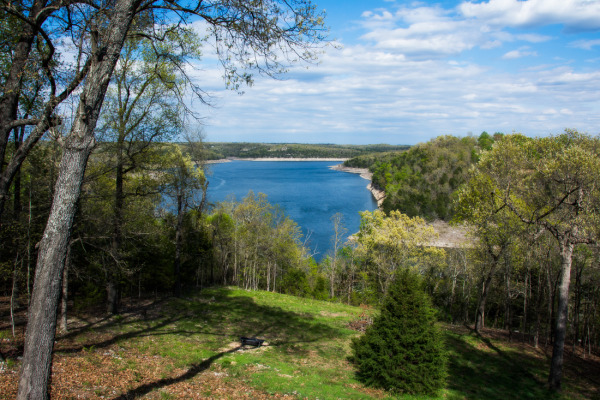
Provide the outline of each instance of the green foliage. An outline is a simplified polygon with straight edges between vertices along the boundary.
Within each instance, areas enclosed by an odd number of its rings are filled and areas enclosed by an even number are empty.
[[[295,296],[301,297],[305,297],[311,292],[310,287],[308,283],[307,277],[305,272],[298,268],[290,268],[287,272],[283,277],[280,286],[280,291],[283,293]]]
[[[382,306],[380,315],[374,319],[373,325],[368,328],[364,335],[352,342],[353,355],[351,359],[356,365],[358,378],[367,385],[387,389],[394,392],[417,394],[434,394],[444,387],[447,373],[446,366],[447,362],[442,335],[435,322],[435,312],[427,295],[422,287],[420,277],[405,269],[397,275]]]
[[[329,300],[328,286],[328,282],[327,278],[323,275],[317,273],[314,279],[314,283],[313,287],[311,291],[311,297],[317,300]]]
[[[439,249],[429,246],[430,242],[435,238],[436,234],[432,227],[428,226],[422,218],[417,217],[411,218],[398,211],[392,211],[388,217],[380,209],[373,212],[366,211],[361,213],[361,220],[360,229],[357,235],[357,247],[356,252],[364,264],[363,271],[370,282],[376,283],[379,293],[385,295],[394,279],[396,273],[402,269],[411,269],[421,271],[431,264],[438,263],[443,254]]]
[[[382,206],[384,211],[398,210],[410,216],[418,216],[428,219],[450,220],[454,213],[452,198],[454,191],[467,179],[469,167],[478,161],[481,151],[490,149],[495,139],[484,131],[478,140],[472,137],[461,138],[450,136],[441,136],[426,143],[417,145],[403,152],[385,153],[351,159],[346,162],[345,166],[367,168],[373,172],[372,182],[375,187],[385,191],[386,197]]]

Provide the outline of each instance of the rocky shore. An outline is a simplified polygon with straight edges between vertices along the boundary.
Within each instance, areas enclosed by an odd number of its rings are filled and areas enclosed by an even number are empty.
[[[379,208],[381,206],[385,198],[385,192],[374,187],[371,181],[373,175],[368,169],[364,168],[358,168],[346,167],[341,164],[329,167],[330,169],[350,173],[358,174],[364,179],[369,181],[367,188],[372,194],[376,200]]]

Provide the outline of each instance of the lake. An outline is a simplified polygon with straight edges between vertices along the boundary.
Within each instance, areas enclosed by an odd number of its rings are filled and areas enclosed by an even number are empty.
[[[370,183],[356,174],[332,170],[328,167],[341,163],[328,161],[235,161],[208,165],[209,173],[208,201],[213,203],[228,200],[232,194],[238,202],[252,190],[255,194],[262,193],[267,194],[269,203],[280,205],[289,217],[299,224],[305,236],[310,235],[309,247],[315,254],[315,260],[321,260],[332,246],[333,224],[330,218],[338,212],[344,214],[344,225],[348,230],[348,235],[358,232],[360,221],[359,211],[372,211],[377,209],[377,203],[366,186]]]

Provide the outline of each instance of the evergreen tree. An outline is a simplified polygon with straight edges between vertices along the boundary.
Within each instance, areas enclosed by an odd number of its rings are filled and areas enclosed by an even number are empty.
[[[352,360],[356,365],[358,378],[367,385],[387,389],[393,392],[420,394],[433,394],[444,386],[446,374],[446,356],[441,333],[436,325],[435,311],[428,296],[422,288],[420,277],[406,269],[398,273],[383,304],[380,314],[362,337],[355,339],[352,344],[353,352]]]

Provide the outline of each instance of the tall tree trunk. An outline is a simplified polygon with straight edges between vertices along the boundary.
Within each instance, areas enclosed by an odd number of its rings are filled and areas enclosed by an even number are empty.
[[[12,286],[10,302],[10,308],[11,326],[13,338],[15,337],[15,320],[14,316],[15,312],[15,309],[19,307],[19,303],[18,299],[19,295],[18,290],[18,278],[19,262],[18,251],[17,256],[15,260],[13,272]]]
[[[485,326],[485,310],[486,302],[490,287],[492,279],[496,269],[497,263],[497,259],[494,259],[489,271],[483,283],[482,287],[482,291],[480,296],[476,313],[475,327],[475,331],[479,334],[481,329]]]
[[[570,240],[565,238],[561,244],[561,274],[558,298],[558,305],[552,357],[549,378],[550,387],[555,390],[561,390],[561,384],[563,362],[564,348],[566,335],[568,311],[569,290],[571,269],[572,261],[572,257],[574,246]]]
[[[582,292],[582,279],[581,279],[584,267],[585,267],[585,262],[581,263],[575,263],[575,297],[573,307],[573,341],[572,348],[574,353],[581,337],[580,335],[581,325],[580,316],[581,312]]]
[[[538,274],[538,283],[537,288],[535,314],[536,312],[536,320],[534,338],[534,348],[538,348],[539,344],[539,339],[541,327],[541,319],[543,299],[542,273],[541,269],[539,270],[537,276]]]
[[[70,230],[87,160],[93,144],[93,137],[78,136],[69,141],[76,142],[78,138],[81,146],[72,145],[65,149],[55,190],[54,200],[46,227],[40,246],[26,332],[24,353],[19,385],[18,399],[47,399],[47,387],[51,366],[51,355],[55,336],[57,304],[60,293],[65,257],[70,235]],[[80,132],[85,132],[85,126],[78,119],[75,128]]]
[[[526,341],[526,335],[528,332],[528,321],[527,319],[528,315],[527,311],[530,292],[529,290],[530,284],[530,278],[529,280],[530,272],[529,265],[527,265],[524,285],[524,289],[523,296],[524,294],[523,305],[523,319],[521,328],[522,332],[522,341]]]
[[[64,265],[72,224],[88,158],[94,145],[94,130],[111,75],[117,61],[139,0],[117,0],[111,14],[107,18],[112,22],[97,48],[98,43],[93,43],[94,53],[94,61],[82,91],[78,109],[70,134],[66,139],[50,213],[44,233],[40,242],[36,272],[24,345],[24,351],[17,396],[17,400],[33,399],[37,400],[49,398],[47,388],[51,370],[51,358],[56,330],[58,300],[60,295]]]
[[[510,266],[508,260],[505,264],[506,268],[505,269],[505,304],[504,329],[509,332],[509,342],[512,338],[512,331],[511,327],[512,323],[511,307],[510,290],[511,292],[510,271]]]
[[[68,275],[71,263],[71,244],[69,244],[65,258],[65,265],[64,269],[62,282],[61,301],[60,326],[60,330],[64,333],[68,333],[68,321],[67,317],[68,307]]]
[[[20,218],[20,214],[22,209],[21,196],[21,172],[20,167],[13,179],[13,212],[15,221],[18,223]],[[19,129],[14,129],[14,140],[15,150],[19,148],[22,145],[25,127],[23,126]]]

